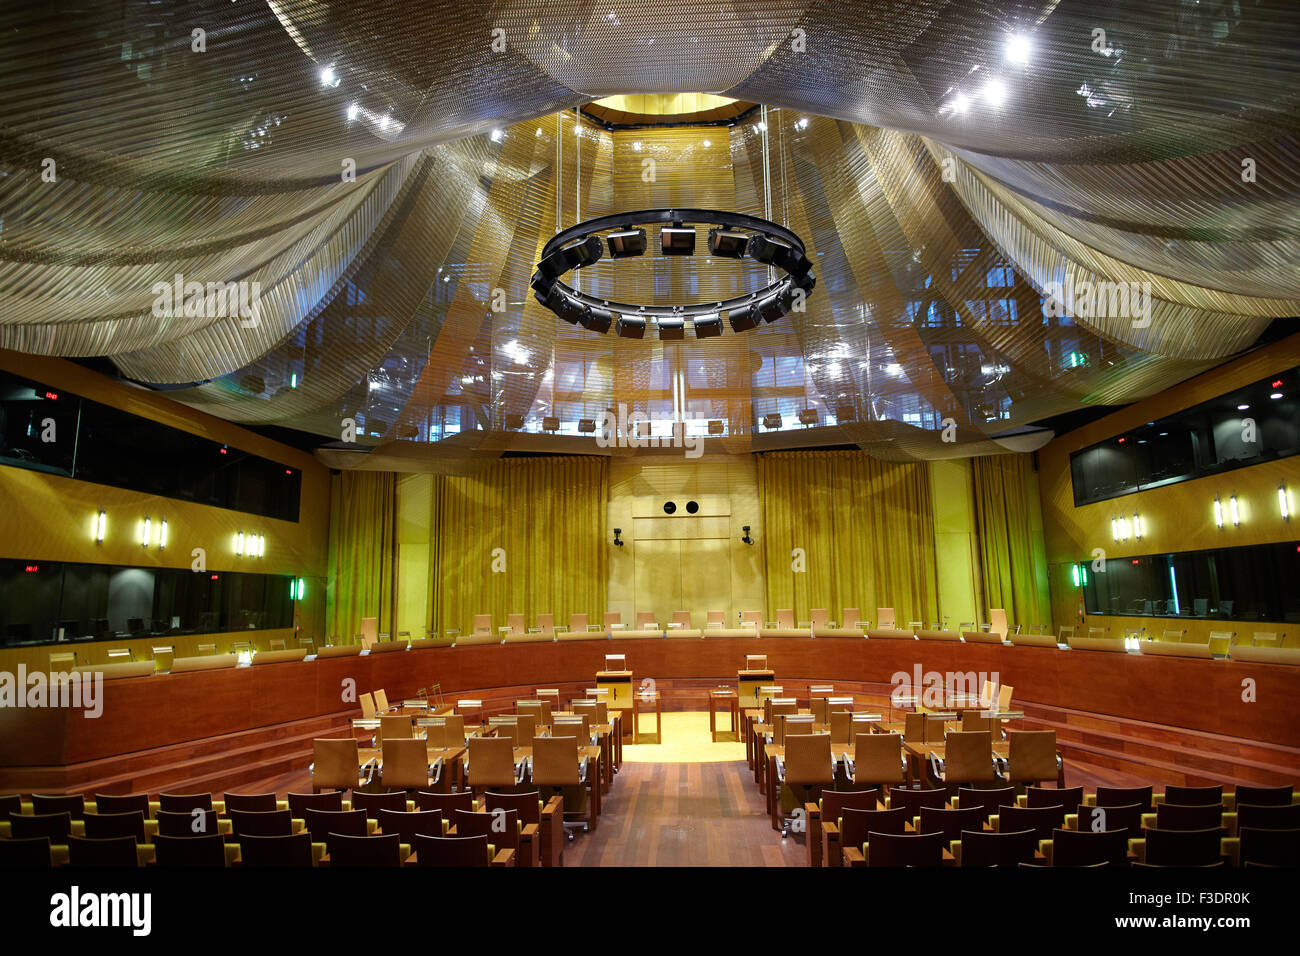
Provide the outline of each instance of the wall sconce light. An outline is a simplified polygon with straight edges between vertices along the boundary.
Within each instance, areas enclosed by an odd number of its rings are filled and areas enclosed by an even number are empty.
[[[1143,528],[1139,512],[1135,512],[1133,516],[1133,532],[1136,540],[1141,540],[1143,536]]]
[[[1232,520],[1234,527],[1239,526],[1240,522],[1239,508],[1238,507],[1237,497],[1235,494],[1230,497],[1230,509]]]
[[[1111,521],[1112,537],[1112,541],[1119,541],[1118,522],[1118,518],[1112,517]]]
[[[1280,515],[1283,520],[1289,520],[1290,515],[1288,490],[1284,482],[1278,486],[1278,496]]]
[[[623,546],[624,542],[620,538],[622,528],[615,528],[614,531],[614,542],[613,542],[615,546]]]
[[[1223,513],[1221,501],[1219,497],[1215,497],[1213,504],[1214,519],[1215,521],[1216,527],[1221,529],[1223,526]]]
[[[94,525],[95,535],[95,539],[97,543],[102,543],[105,537],[107,524],[106,513],[102,508],[97,514]]]
[[[146,515],[143,520],[141,528],[140,543],[142,547],[147,548],[149,543],[151,528],[151,521],[150,517]]]
[[[257,540],[257,551],[256,556],[259,558],[263,557],[265,553],[265,536],[259,533]]]
[[[245,544],[245,535],[243,531],[239,531],[236,536],[235,550],[236,556],[241,556],[244,554]]]
[[[742,527],[744,534],[742,538],[742,542],[748,545],[752,545],[755,543],[750,534],[751,526],[746,525]]]
[[[158,546],[160,550],[164,550],[167,543],[167,534],[168,526],[166,518],[161,518],[158,533]]]

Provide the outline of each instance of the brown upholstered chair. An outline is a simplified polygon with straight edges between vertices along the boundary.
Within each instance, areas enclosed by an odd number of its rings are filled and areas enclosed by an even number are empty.
[[[84,820],[85,808],[84,795],[80,793],[49,795],[33,793],[31,797],[33,813],[38,815],[67,812],[72,820]],[[209,801],[207,809],[212,808]]]
[[[867,842],[861,847],[862,859],[868,867],[938,867],[942,865],[946,841],[943,833],[922,833],[892,834],[869,831]],[[849,865],[862,865],[846,845],[844,855]]]
[[[383,756],[380,777],[383,786],[395,790],[411,790],[432,789],[439,784],[443,770],[443,758],[437,758],[432,766],[429,764],[425,739],[396,738],[384,740],[382,751]]]
[[[94,797],[95,811],[100,814],[113,814],[138,811],[147,819],[151,814],[149,798],[147,793],[121,795],[96,793]],[[0,802],[0,813],[5,809]]]
[[[310,834],[305,831],[287,836],[260,836],[246,835],[240,841],[240,862],[243,866],[254,867],[309,867],[313,865],[312,844]]]
[[[156,864],[161,867],[226,867],[225,841],[222,835],[215,833],[187,836],[170,836],[159,833],[153,837]]]
[[[1034,863],[1038,845],[1037,834],[1032,830],[1013,832],[984,831],[980,828],[962,832],[960,839],[960,867],[1015,867],[1022,863]]]
[[[297,793],[291,792],[287,794],[287,800],[293,819],[305,819],[307,809],[342,811],[343,790],[333,790],[328,792],[318,793]]]
[[[540,633],[553,636],[555,633],[554,614],[550,613],[539,613],[537,616],[537,628]]]
[[[388,835],[397,834],[400,838],[400,843],[413,847],[416,835],[441,836],[446,835],[445,818],[440,810],[399,811],[381,808],[378,812],[378,823],[380,832]]]
[[[401,865],[400,837],[396,834],[358,836],[332,833],[327,841],[330,867],[397,867]]]
[[[932,752],[930,756],[930,771],[933,778],[950,787],[994,782],[997,778],[994,765],[991,734],[987,731],[958,732],[947,733],[943,761]]]
[[[563,814],[562,797],[553,797],[544,805],[538,790],[515,793],[499,793],[490,791],[484,794],[483,807],[489,813],[499,810],[510,810],[516,812],[526,834],[530,826],[535,827],[538,835],[538,851],[536,859],[529,860],[527,855],[521,855],[519,865],[561,866],[564,845]]]
[[[521,769],[516,767],[514,741],[508,737],[470,737],[466,768],[468,784],[476,795],[488,789],[510,789],[518,786],[523,780]]]
[[[140,810],[119,813],[86,813],[84,821],[84,834],[87,838],[98,839],[106,839],[127,836],[133,837],[137,843],[146,843],[145,817]]]
[[[227,814],[234,810],[250,812],[268,812],[278,809],[278,801],[275,792],[259,794],[224,793],[224,809]]]
[[[408,715],[385,715],[380,717],[379,735],[375,745],[381,745],[383,741],[391,739],[411,739],[414,734],[414,727],[413,718]]]
[[[959,788],[957,795],[957,805],[961,808],[978,806],[983,810],[986,820],[998,812],[999,807],[1016,805],[1015,788],[1011,787],[993,789]]]
[[[499,851],[493,858],[488,838],[484,836],[464,837],[436,837],[417,835],[414,848],[417,864],[421,866],[450,867],[506,866],[513,865],[513,855],[508,851]]]
[[[231,822],[231,835],[233,841],[238,842],[245,836],[274,836],[289,835],[293,833],[291,811],[290,810],[252,811],[231,810],[227,815]]]
[[[1038,784],[1045,780],[1055,780],[1058,787],[1064,788],[1065,783],[1063,763],[1057,753],[1056,731],[1008,731],[1009,753],[1005,777],[1009,783]]]
[[[1167,785],[1163,795],[1163,803],[1184,806],[1213,806],[1223,804],[1223,785],[1191,787],[1185,786]]]
[[[823,734],[789,734],[784,738],[785,754],[776,760],[776,780],[780,789],[777,803],[782,837],[788,837],[794,810],[804,808],[806,804],[817,799],[822,789],[830,787],[834,781],[834,765],[832,761],[830,735]]]
[[[314,794],[324,789],[347,790],[370,783],[374,768],[373,759],[361,766],[358,743],[355,738],[336,739],[318,738],[313,741],[313,760],[309,768]]]
[[[363,718],[372,718],[377,716],[376,707],[373,696],[370,692],[365,692],[360,695],[359,700]]]
[[[906,764],[903,756],[901,735],[895,733],[885,734],[858,734],[854,737],[854,757],[850,768],[853,780],[856,786],[875,785],[886,785],[892,788],[902,786],[907,780]]]
[[[474,795],[468,791],[452,793],[440,793],[420,791],[415,794],[415,804],[417,809],[422,811],[437,810],[445,820],[450,821],[454,810],[460,809],[471,811],[476,809]]]
[[[776,613],[776,623],[778,629],[787,630],[792,630],[796,628],[796,623],[793,609],[778,609]]]
[[[586,819],[563,822],[567,835],[571,837],[570,830],[580,828],[586,833],[595,823],[595,802],[589,792],[591,787],[601,785],[588,768],[587,761],[580,756],[578,738],[570,736],[537,737],[534,742],[531,766],[532,782],[547,803],[552,796],[562,796],[563,814],[581,817],[585,813]]]
[[[837,824],[843,809],[879,809],[882,805],[883,795],[878,788],[844,791],[823,788],[819,802],[806,804],[807,836],[810,866],[842,866],[842,861]]]
[[[536,866],[538,854],[538,834],[536,825],[530,824],[526,826],[521,823],[518,812],[512,809],[499,809],[495,811],[476,812],[454,811],[452,836],[461,837],[485,836],[498,853],[503,850],[511,851],[517,866]]]
[[[109,838],[92,838],[69,836],[68,841],[69,856],[68,861],[72,867],[135,867],[139,865],[135,840],[128,836]]]

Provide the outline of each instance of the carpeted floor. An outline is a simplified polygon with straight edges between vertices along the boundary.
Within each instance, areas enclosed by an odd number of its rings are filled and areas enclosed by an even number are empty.
[[[728,733],[716,743],[712,742],[709,730],[709,721],[707,712],[672,712],[663,714],[662,743],[624,744],[624,761],[638,763],[705,763],[725,761],[745,761],[745,744],[736,741],[735,733]],[[653,714],[648,719],[643,712],[641,719],[641,740],[653,739],[653,735],[646,732],[654,726]],[[721,726],[726,726],[729,716],[720,714],[718,719]]]

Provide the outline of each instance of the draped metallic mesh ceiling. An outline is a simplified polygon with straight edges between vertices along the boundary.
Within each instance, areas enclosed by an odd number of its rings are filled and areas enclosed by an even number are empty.
[[[548,2],[433,4],[283,0],[172,4],[91,2],[8,5],[0,19],[0,346],[41,354],[110,357],[124,375],[230,421],[293,427],[336,441],[351,419],[359,444],[318,453],[335,466],[462,471],[510,449],[593,450],[576,423],[619,406],[653,419],[721,420],[728,452],[848,442],[897,460],[1035,448],[1051,435],[1026,425],[1077,408],[1139,400],[1251,346],[1272,319],[1299,313],[1300,6],[1291,0],[1062,2]],[[805,310],[748,333],[675,343],[623,340],[566,325],[533,300],[526,285],[541,247],[557,230],[594,216],[662,206],[706,207],[763,215],[804,237],[819,280]],[[578,275],[583,290],[625,302],[708,302],[762,286],[767,271],[749,261],[709,259],[702,229],[696,256],[606,260]],[[604,127],[580,108],[607,94],[696,91],[758,104],[727,125]],[[258,320],[155,312],[155,282],[258,282]],[[1152,291],[1149,317],[1043,314],[1049,283],[1128,282]]]

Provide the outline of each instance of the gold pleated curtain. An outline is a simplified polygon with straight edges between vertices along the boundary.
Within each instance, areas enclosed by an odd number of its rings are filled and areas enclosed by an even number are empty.
[[[865,618],[874,620],[877,607],[892,607],[898,621],[921,620],[928,624],[937,620],[938,608],[934,532],[929,473],[924,463],[887,463],[859,451],[816,451],[758,455],[758,473],[764,521],[764,549],[767,620],[774,620],[777,609],[794,609],[797,621],[809,621],[811,608],[825,608],[838,623],[844,607],[857,607]],[[804,570],[795,570],[800,554],[794,550],[801,549]]]
[[[566,629],[570,613],[585,612],[598,623],[607,603],[607,541],[608,459],[593,457],[504,459],[474,477],[439,477],[433,482],[430,534],[429,620],[434,633],[457,629],[463,634],[471,633],[475,614],[491,613],[493,629],[507,625],[507,614],[524,613],[527,626],[535,626],[538,613],[552,613],[558,629]]]
[[[1039,506],[1031,491],[1031,482],[1035,481],[1030,456],[1021,454],[972,458],[976,524],[983,572],[983,596],[988,609],[1004,608],[1011,623],[1035,623],[1050,619],[1048,600],[1040,585],[1041,572],[1045,572],[1045,557],[1042,553],[1041,530],[1034,521],[1034,512]]]
[[[396,475],[390,472],[347,471],[333,476],[331,484],[331,517],[329,541],[329,573],[327,591],[327,626],[331,641],[349,643],[361,632],[361,618],[377,617],[379,632],[393,632]]]

